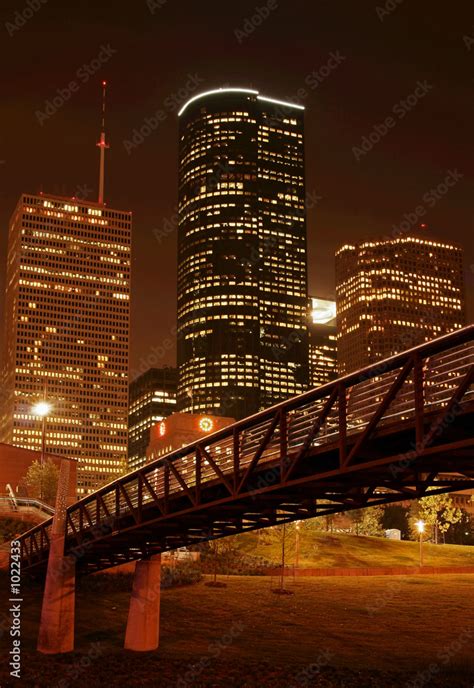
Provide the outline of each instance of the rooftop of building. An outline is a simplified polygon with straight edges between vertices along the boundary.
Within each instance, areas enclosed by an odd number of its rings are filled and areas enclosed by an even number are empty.
[[[164,366],[159,368],[155,367],[150,368],[133,379],[130,383],[130,387],[139,387],[155,380],[166,378],[172,381],[177,381],[177,368],[169,366]]]
[[[132,211],[123,210],[109,206],[107,203],[99,203],[98,201],[92,200],[77,196],[67,196],[43,192],[42,190],[36,193],[31,193],[23,192],[20,197],[19,204],[25,203],[24,202],[25,197],[35,198],[50,201],[54,201],[64,203],[71,203],[88,207],[125,213],[132,215]]]
[[[182,107],[178,114],[179,117],[183,114],[190,104],[198,100],[209,96],[226,94],[231,93],[239,93],[249,95],[254,95],[259,100],[268,102],[285,107],[289,107],[301,110],[305,109],[303,105],[271,98],[260,94],[258,90],[236,87],[223,87],[217,89],[206,91],[198,94],[189,99]]]
[[[454,242],[449,242],[435,238],[428,230],[427,225],[422,225],[417,230],[413,230],[401,236],[394,233],[390,236],[379,237],[358,242],[345,244],[337,250],[335,255],[337,256],[346,251],[354,251],[366,248],[373,248],[378,246],[404,244],[417,243],[437,247],[461,251],[462,247]]]

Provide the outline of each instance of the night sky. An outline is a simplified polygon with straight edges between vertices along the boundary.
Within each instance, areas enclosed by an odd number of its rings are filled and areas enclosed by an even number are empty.
[[[97,198],[100,81],[108,79],[108,138],[111,145],[107,162],[106,197],[109,206],[134,212],[131,367],[133,376],[152,365],[174,364],[173,331],[176,315],[177,104],[201,91],[226,85],[252,87],[274,98],[296,100],[306,106],[306,148],[307,190],[310,195],[308,221],[310,293],[330,298],[334,296],[334,251],[344,242],[391,234],[408,213],[410,224],[427,223],[433,236],[460,242],[466,250],[466,281],[472,322],[474,274],[473,217],[473,126],[474,22],[470,3],[413,2],[408,0],[364,1],[243,0],[237,3],[167,0],[96,2],[75,1],[66,8],[56,0],[27,0],[3,1],[1,5],[1,63],[2,79],[0,157],[1,273],[4,280],[8,220],[21,192],[43,192]],[[161,110],[159,126],[141,141],[132,134]],[[367,152],[355,151],[369,135],[380,140]],[[256,27],[256,7],[269,16]],[[438,187],[451,171],[450,186]],[[380,127],[391,116],[392,127]]]

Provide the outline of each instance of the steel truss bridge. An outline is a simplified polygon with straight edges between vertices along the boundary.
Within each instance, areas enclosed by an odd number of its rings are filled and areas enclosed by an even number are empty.
[[[298,520],[474,487],[474,326],[470,326],[400,354],[267,409],[152,462],[107,485],[67,508],[64,554],[75,557],[77,573],[82,575],[203,541]],[[52,518],[20,536],[23,570],[39,576],[45,575],[51,536]]]

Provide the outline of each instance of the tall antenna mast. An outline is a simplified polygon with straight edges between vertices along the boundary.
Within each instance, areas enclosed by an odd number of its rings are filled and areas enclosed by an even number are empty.
[[[104,202],[104,188],[105,166],[105,149],[110,147],[106,142],[105,129],[105,117],[106,95],[106,89],[107,83],[104,79],[102,82],[102,113],[101,134],[99,143],[97,145],[100,149],[100,162],[99,185],[99,190],[98,203],[102,205]]]

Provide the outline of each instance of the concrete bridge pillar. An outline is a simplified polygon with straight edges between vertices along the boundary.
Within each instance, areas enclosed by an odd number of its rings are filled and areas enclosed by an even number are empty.
[[[47,574],[45,584],[37,649],[44,654],[57,654],[70,652],[74,650],[75,589],[75,557],[64,557],[64,536],[61,536],[51,542]]]
[[[56,654],[69,652],[74,649],[75,578],[75,558],[70,556],[64,556],[67,500],[69,480],[70,462],[63,459],[61,463],[55,510],[50,537],[50,546],[41,615],[40,627],[37,646],[38,651],[47,654]]]
[[[149,651],[157,649],[159,644],[161,564],[161,555],[155,555],[151,559],[138,561],[136,565],[130,602],[124,647],[129,650],[138,651]]]

